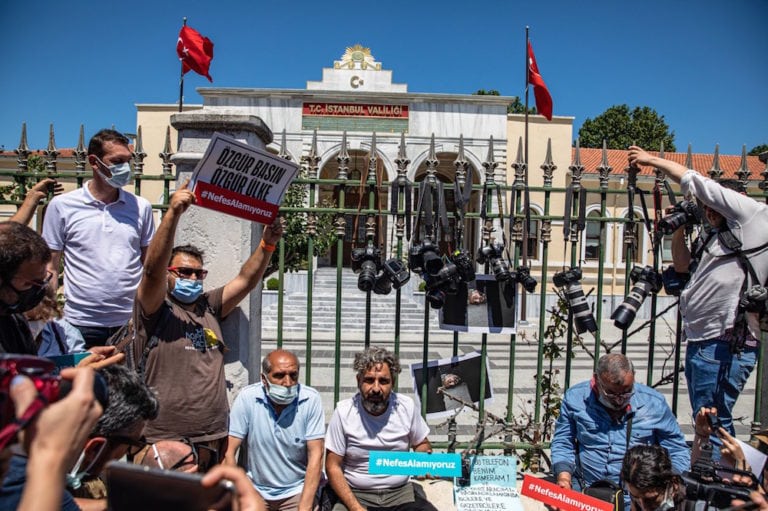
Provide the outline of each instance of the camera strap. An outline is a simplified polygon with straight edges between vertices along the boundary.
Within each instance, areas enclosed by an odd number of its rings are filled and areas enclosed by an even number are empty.
[[[0,449],[3,449],[16,435],[19,431],[26,427],[31,420],[44,408],[48,405],[48,400],[39,392],[35,398],[22,415],[22,416],[13,420],[0,430]]]
[[[448,232],[449,227],[447,214],[444,197],[444,191],[442,183],[438,181],[434,184],[429,183],[427,178],[420,183],[419,200],[413,234],[413,242],[418,243],[422,238],[421,233],[423,228],[425,237],[434,238],[433,241],[437,242],[438,231],[442,230],[444,234]]]
[[[410,240],[411,234],[412,208],[412,183],[406,178],[397,177],[391,182],[390,189],[390,214],[396,217],[400,214],[399,207],[400,199],[400,195],[403,194],[404,200],[405,212],[404,210],[406,228],[405,233],[406,240]]]
[[[464,221],[472,190],[473,170],[472,166],[466,165],[466,175],[463,189],[457,178],[454,182],[454,194],[456,209],[455,238],[456,249],[462,249],[463,245]]]

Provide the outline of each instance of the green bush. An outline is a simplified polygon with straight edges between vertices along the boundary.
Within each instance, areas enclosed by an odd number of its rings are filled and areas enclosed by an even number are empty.
[[[418,291],[423,292],[425,292],[426,288],[426,283],[427,282],[423,281],[421,282],[420,282],[418,287]]]
[[[274,277],[273,278],[269,278],[266,283],[266,287],[268,291],[269,290],[275,291],[279,289],[279,279]]]

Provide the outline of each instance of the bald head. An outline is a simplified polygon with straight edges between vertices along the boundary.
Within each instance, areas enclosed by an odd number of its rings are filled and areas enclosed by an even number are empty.
[[[170,440],[161,440],[152,445],[146,452],[145,456],[140,462],[141,465],[153,468],[169,469],[174,466],[177,471],[192,473],[197,471],[197,467],[191,446],[185,442]]]
[[[262,364],[262,372],[265,374],[269,374],[275,365],[281,360],[287,363],[294,364],[298,371],[299,365],[299,361],[295,354],[289,351],[281,349],[275,349],[267,354],[263,359]]]

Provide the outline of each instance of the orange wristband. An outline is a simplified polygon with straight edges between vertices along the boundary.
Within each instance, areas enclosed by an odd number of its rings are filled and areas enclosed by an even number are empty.
[[[267,244],[263,239],[260,242],[260,246],[264,251],[272,253],[276,250],[276,245]]]

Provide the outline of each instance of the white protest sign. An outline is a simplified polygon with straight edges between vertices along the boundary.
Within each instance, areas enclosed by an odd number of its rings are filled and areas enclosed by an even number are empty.
[[[260,223],[269,224],[275,219],[285,191],[298,173],[299,166],[295,163],[216,132],[213,136],[203,157],[195,168],[190,185],[196,198],[196,205]]]
[[[454,485],[456,506],[458,511],[478,511],[499,510],[522,511],[523,507],[516,486],[516,471],[517,459],[513,456],[472,456],[470,460],[470,486]]]

